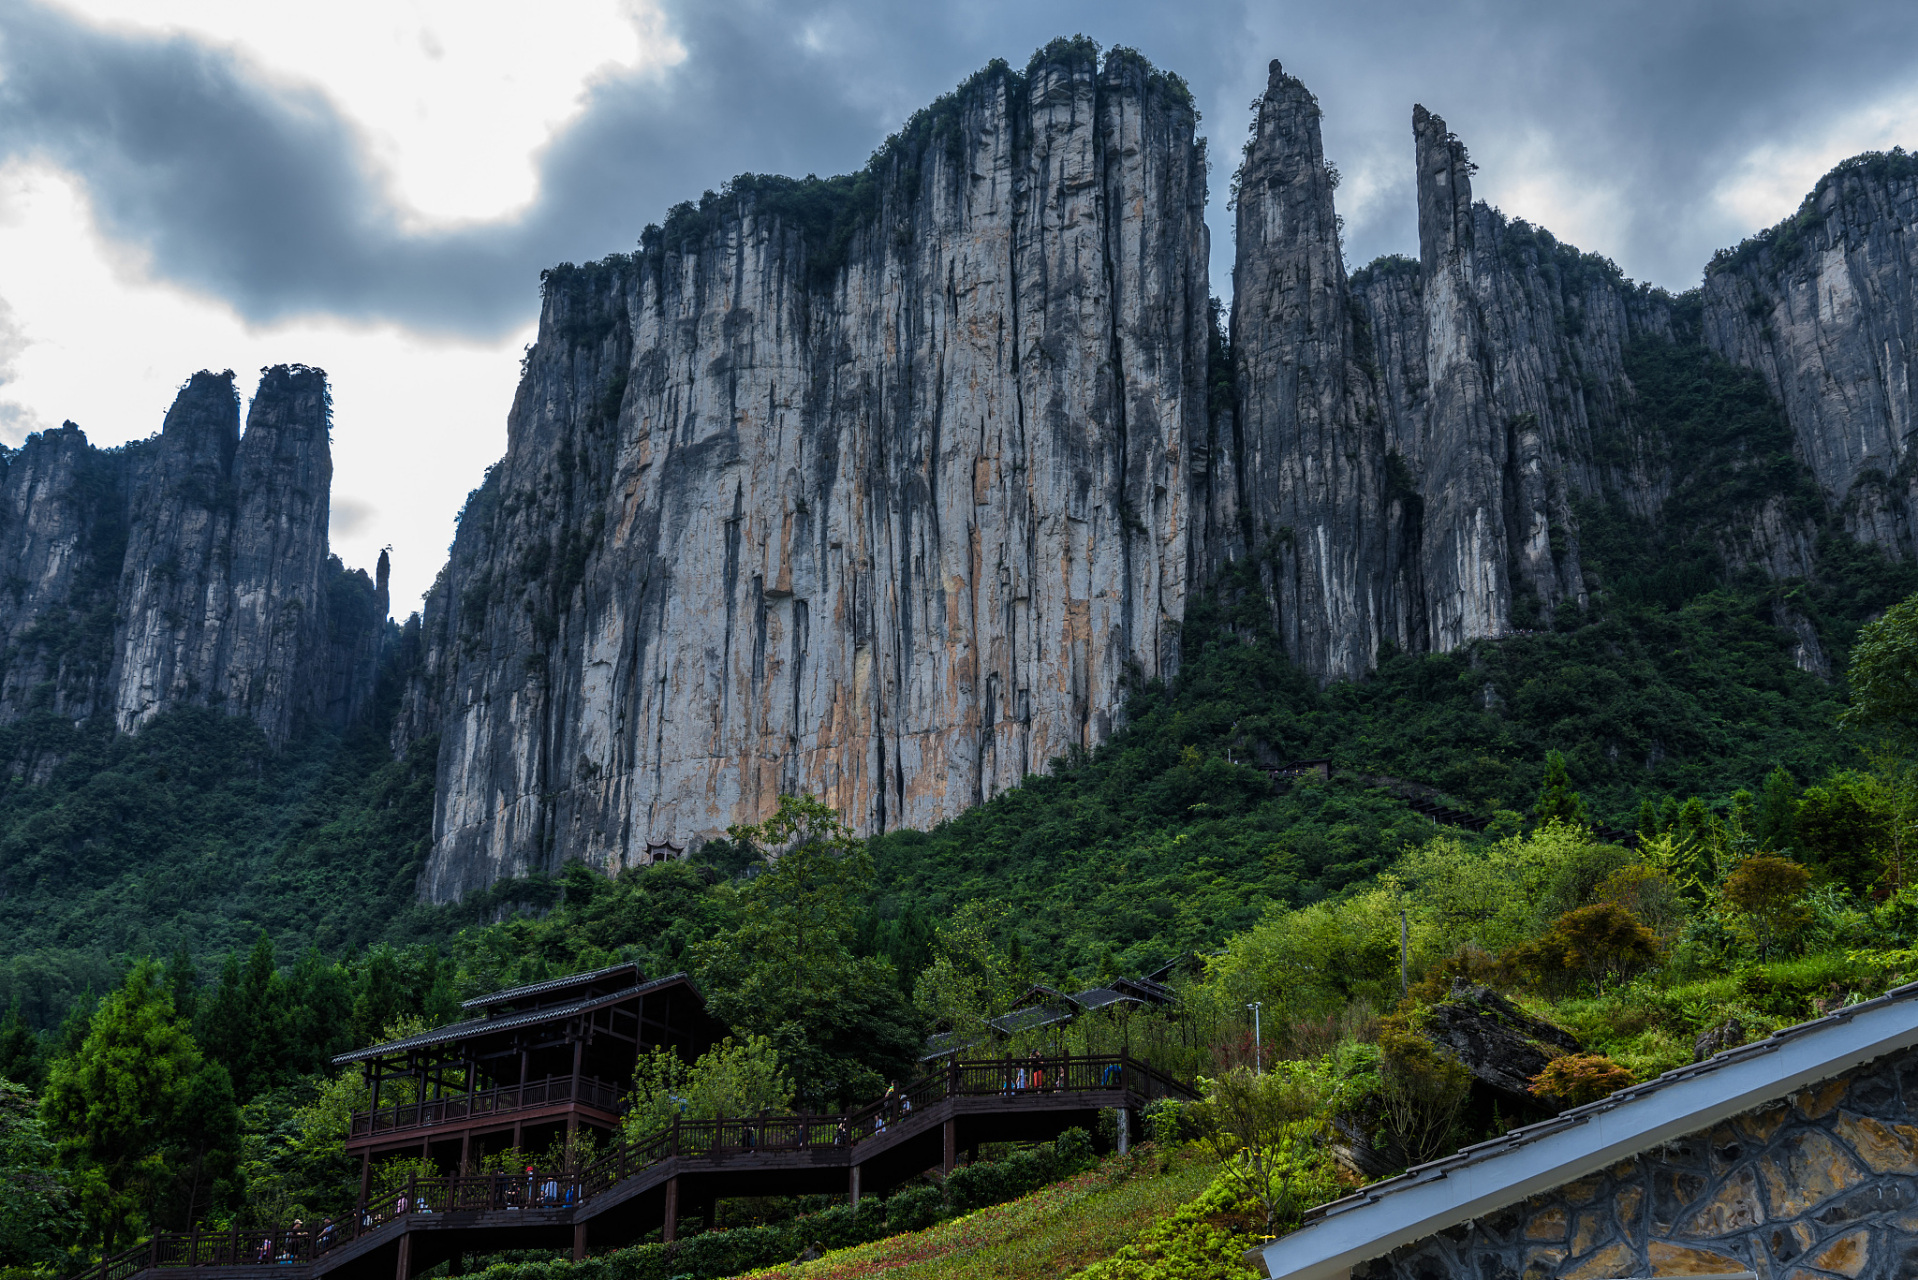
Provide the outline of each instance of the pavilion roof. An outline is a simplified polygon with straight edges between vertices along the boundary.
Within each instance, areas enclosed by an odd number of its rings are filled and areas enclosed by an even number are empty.
[[[618,1003],[677,984],[691,985],[688,975],[682,972],[649,981],[640,982],[614,991],[588,995],[577,1000],[501,1017],[469,1019],[392,1041],[366,1047],[333,1057],[332,1064],[337,1066],[515,1029],[550,1021],[559,1021],[591,1009]],[[533,988],[518,988],[514,991],[525,992]],[[595,971],[605,975],[616,970]],[[534,984],[545,988],[555,984]]]
[[[605,980],[624,974],[631,974],[629,985],[644,983],[645,977],[637,964],[628,962],[599,969],[506,989],[475,997],[462,1002],[460,1007],[464,1009],[482,1008],[502,1004],[515,1003],[565,991],[571,988],[605,984]]]

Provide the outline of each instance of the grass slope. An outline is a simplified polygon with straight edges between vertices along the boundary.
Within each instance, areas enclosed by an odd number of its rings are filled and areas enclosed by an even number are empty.
[[[790,1264],[753,1273],[752,1277],[788,1277],[792,1280],[863,1280],[883,1273],[898,1280],[1053,1280],[1112,1256],[1207,1188],[1218,1166],[1189,1153],[1175,1157],[1168,1172],[1159,1172],[1149,1148],[1140,1148],[1133,1157],[1110,1157],[1095,1169],[1012,1202],[987,1208],[930,1228],[830,1253],[814,1262]]]

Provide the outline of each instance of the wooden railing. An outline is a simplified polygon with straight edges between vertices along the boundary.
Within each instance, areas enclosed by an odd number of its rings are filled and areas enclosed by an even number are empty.
[[[620,1098],[617,1086],[603,1081],[569,1077],[555,1077],[454,1096],[420,1101],[352,1114],[349,1136],[354,1139],[444,1125],[476,1117],[495,1116],[571,1102],[615,1113]]]
[[[949,1097],[988,1097],[1037,1102],[1054,1095],[1127,1093],[1147,1099],[1194,1095],[1189,1087],[1127,1055],[957,1061],[876,1103],[846,1114],[683,1120],[641,1139],[622,1138],[582,1171],[483,1174],[417,1179],[374,1195],[345,1222],[301,1230],[267,1229],[162,1234],[109,1258],[72,1280],[126,1280],[151,1268],[313,1263],[332,1249],[411,1215],[474,1214],[508,1210],[570,1209],[661,1162],[676,1157],[726,1158],[751,1153],[859,1146],[914,1127],[913,1120]],[[379,1116],[408,1107],[359,1114],[354,1120]]]

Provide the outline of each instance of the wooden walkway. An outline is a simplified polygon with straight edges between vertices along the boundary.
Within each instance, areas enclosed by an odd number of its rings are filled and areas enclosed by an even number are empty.
[[[218,1272],[218,1280],[307,1280],[325,1275],[343,1280],[404,1280],[445,1260],[511,1249],[570,1249],[574,1258],[658,1233],[669,1242],[683,1218],[708,1215],[719,1198],[844,1192],[854,1204],[929,1171],[951,1172],[960,1152],[984,1142],[1044,1140],[1074,1126],[1090,1129],[1104,1108],[1132,1112],[1155,1098],[1194,1096],[1190,1088],[1134,1058],[1119,1056],[956,1062],[890,1101],[844,1115],[752,1118],[678,1124],[647,1139],[621,1142],[579,1173],[490,1174],[418,1179],[367,1200],[351,1222],[336,1224],[329,1238],[316,1229],[167,1233],[103,1261],[72,1280],[128,1280],[185,1267]]]

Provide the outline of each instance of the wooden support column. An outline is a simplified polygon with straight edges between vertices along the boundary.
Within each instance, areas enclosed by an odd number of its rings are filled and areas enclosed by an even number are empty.
[[[1130,1147],[1130,1110],[1123,1106],[1118,1108],[1116,1113],[1117,1145],[1118,1154],[1123,1155],[1128,1154]]]
[[[860,1201],[861,1187],[861,1168],[856,1162],[850,1166],[848,1198],[849,1206],[856,1210]]]
[[[370,1148],[363,1152],[362,1167],[362,1175],[358,1203],[359,1209],[363,1211],[368,1201],[370,1193]]]
[[[956,1137],[956,1118],[948,1118],[943,1125],[943,1156],[942,1169],[944,1174],[950,1175],[956,1167],[957,1150]]]
[[[403,1230],[398,1240],[395,1276],[395,1280],[410,1280],[412,1232]]]
[[[662,1242],[671,1244],[676,1240],[676,1226],[679,1210],[679,1180],[676,1176],[668,1179],[665,1185],[665,1211],[662,1232]]]
[[[463,1176],[469,1172],[470,1166],[470,1155],[472,1134],[470,1129],[461,1131],[461,1146],[457,1174]]]
[[[587,1238],[588,1224],[582,1221],[575,1224],[573,1230],[572,1257],[573,1261],[580,1261],[585,1259],[587,1251]]]

